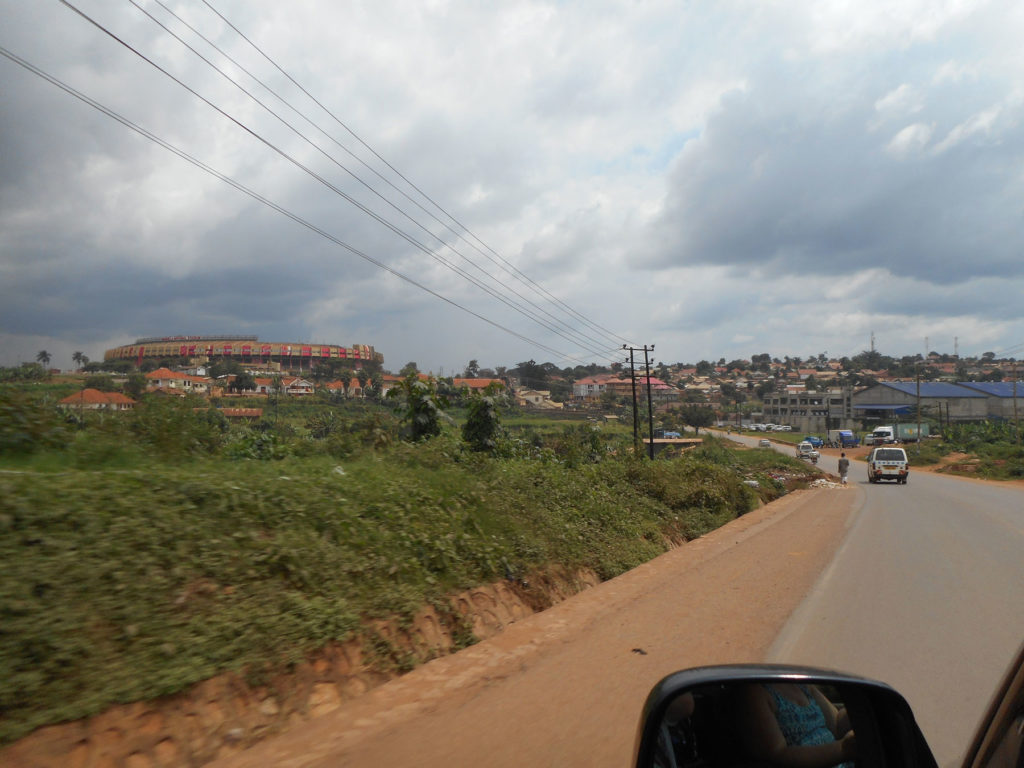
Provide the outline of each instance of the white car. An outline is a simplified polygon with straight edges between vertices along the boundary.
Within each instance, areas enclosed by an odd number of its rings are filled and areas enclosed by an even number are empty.
[[[758,443],[758,446],[764,448],[770,448],[772,444],[770,440],[765,438],[761,438]]]
[[[883,480],[892,480],[900,484],[906,484],[909,473],[909,467],[907,455],[903,448],[888,445],[873,448],[867,459],[868,469],[868,479],[870,483],[877,483]]]
[[[812,463],[816,463],[820,455],[818,451],[814,448],[813,444],[807,441],[803,441],[797,445],[796,452],[796,456],[799,458],[811,461]]]

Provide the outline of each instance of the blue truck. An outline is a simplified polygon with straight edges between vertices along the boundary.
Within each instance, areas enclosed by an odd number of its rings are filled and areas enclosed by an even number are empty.
[[[828,443],[830,447],[849,448],[856,447],[861,443],[852,430],[828,430]]]

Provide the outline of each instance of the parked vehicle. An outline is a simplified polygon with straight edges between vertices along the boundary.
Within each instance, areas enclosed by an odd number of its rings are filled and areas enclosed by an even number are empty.
[[[809,748],[817,751],[820,765],[846,763],[862,766],[915,766],[935,768],[937,763],[904,696],[886,684],[838,672],[798,666],[762,665],[734,665],[688,669],[669,675],[655,685],[644,704],[635,741],[635,768],[691,767],[711,768],[769,764],[772,751],[780,749],[770,729],[766,733],[762,702],[798,688],[824,720],[831,741],[820,739]],[[1024,740],[1021,736],[1021,723],[1024,716],[1024,650],[1022,646],[996,689],[986,712],[969,744],[964,744],[962,768],[1000,768],[1024,765]],[[784,749],[788,746],[783,734],[776,731]]]
[[[772,444],[770,440],[765,438],[759,440],[758,446],[764,448],[770,448]]]
[[[809,442],[816,450],[824,446],[825,442],[822,438],[815,436],[805,436],[802,440],[802,442]]]
[[[876,483],[882,480],[893,480],[900,484],[906,484],[908,478],[909,470],[907,455],[903,448],[892,446],[875,447],[868,456],[868,479],[870,483]]]
[[[872,432],[870,436],[872,441],[870,444],[875,445],[888,444],[895,443],[897,439],[895,427],[890,425],[885,426],[877,426]],[[864,443],[868,444],[866,438]]]
[[[798,458],[811,461],[812,463],[816,464],[820,455],[819,453],[810,442],[803,441],[797,445],[796,454]]]
[[[827,435],[829,447],[838,448],[847,448],[859,446],[860,442],[854,432],[850,430],[834,429],[836,430],[829,430]]]

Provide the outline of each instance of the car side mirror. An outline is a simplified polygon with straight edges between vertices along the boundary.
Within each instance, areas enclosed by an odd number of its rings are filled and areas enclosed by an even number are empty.
[[[639,768],[759,768],[781,764],[815,766],[898,766],[936,768],[936,762],[905,699],[888,685],[830,671],[799,667],[764,665],[736,665],[685,670],[664,678],[651,691],[644,706],[635,742],[635,765]]]

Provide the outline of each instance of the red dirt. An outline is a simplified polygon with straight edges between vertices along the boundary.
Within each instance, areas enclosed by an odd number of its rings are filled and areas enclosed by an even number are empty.
[[[254,768],[268,765],[309,768],[382,765],[451,766],[456,765],[521,766],[525,765],[620,766],[628,764],[638,715],[647,692],[659,678],[677,669],[705,664],[760,661],[785,621],[809,591],[841,542],[852,506],[862,496],[853,489],[797,492],[634,570],[514,624],[499,635],[452,656],[441,658],[340,707],[334,712],[214,765],[220,768]]]
[[[597,587],[592,574],[563,574],[544,589],[547,597],[501,586],[468,591],[454,605],[471,621],[478,636],[491,638],[453,655],[445,655],[389,682],[365,666],[358,645],[329,648],[288,677],[257,690],[230,676],[222,676],[169,699],[120,706],[86,720],[41,729],[0,752],[0,763],[11,768],[49,768],[59,766],[151,768],[210,764],[230,768],[263,766],[462,765],[626,765],[637,714],[649,687],[665,674],[685,666],[760,660],[784,622],[801,601],[840,543],[852,503],[860,496],[849,489],[797,492]],[[451,642],[434,615],[424,615],[404,637],[391,636],[400,646],[443,648]],[[540,613],[530,613],[537,602],[560,603]]]

